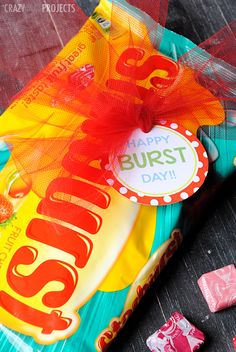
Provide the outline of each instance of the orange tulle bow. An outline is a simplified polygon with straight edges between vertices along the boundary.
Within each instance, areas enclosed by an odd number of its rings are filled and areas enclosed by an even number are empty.
[[[53,115],[45,120],[28,115],[26,119],[34,119],[33,128],[29,130],[22,128],[17,130],[7,131],[4,139],[11,148],[13,158],[22,176],[30,176],[33,190],[41,197],[45,194],[45,186],[57,175],[63,176],[66,172],[62,168],[64,157],[69,148],[76,143],[74,155],[80,166],[80,172],[95,172],[90,167],[92,162],[96,161],[102,165],[109,159],[113,161],[122,150],[133,131],[138,128],[147,133],[162,120],[177,122],[196,134],[199,127],[205,125],[217,125],[226,120],[222,102],[236,102],[235,90],[235,79],[236,75],[235,64],[236,51],[235,44],[236,24],[232,23],[202,44],[179,58],[177,62],[163,55],[158,51],[167,14],[167,0],[156,0],[154,5],[151,1],[130,0],[130,9],[136,5],[137,18],[120,7],[117,1],[112,1],[110,17],[111,25],[109,34],[101,40],[106,50],[101,58],[98,50],[91,54],[97,56],[92,58],[95,74],[89,83],[81,84],[81,73],[75,65],[71,65],[69,71],[54,79],[51,90],[45,92],[38,98],[38,102],[68,112],[68,118],[63,119],[63,123],[56,121]],[[41,131],[46,125],[52,127],[56,134],[49,137],[42,137]],[[125,29],[118,22],[117,18],[123,18]],[[49,75],[46,71],[37,78],[41,79]],[[144,21],[139,20],[141,13]],[[94,31],[98,30],[94,24]],[[58,62],[64,60],[59,58]]]

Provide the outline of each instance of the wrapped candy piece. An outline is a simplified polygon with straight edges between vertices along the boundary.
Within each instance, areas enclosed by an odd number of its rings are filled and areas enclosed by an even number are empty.
[[[198,284],[207,303],[211,312],[216,312],[227,308],[232,306],[236,304],[236,269],[234,265],[228,265],[228,266],[218,269],[214,271],[203,274],[199,280],[198,279]]]
[[[216,185],[235,171],[235,111],[225,111],[221,102],[234,102],[233,78],[235,70],[226,53],[233,53],[234,25],[229,25],[213,39],[198,47],[184,38],[163,28],[167,9],[167,1],[161,0],[156,3],[136,0],[124,1],[102,1],[80,31],[51,62],[20,93],[2,116],[0,125],[1,155],[0,193],[12,204],[14,214],[1,224],[0,252],[0,350],[49,351],[82,352],[105,351],[136,308],[142,297],[175,252],[195,221],[197,212],[202,209]],[[147,195],[132,188],[128,189],[125,181],[119,186],[116,170],[133,171],[135,164],[140,172],[148,167],[148,173],[143,171],[141,175],[147,188]],[[24,82],[25,71],[15,69],[15,73]],[[126,154],[126,147],[137,147],[142,150]],[[181,179],[179,163],[186,168],[182,175],[191,179]],[[148,188],[153,181],[155,186],[149,193]],[[172,193],[165,189],[169,184],[172,188]],[[157,188],[158,184],[160,194],[154,194]],[[138,178],[129,177],[130,182]],[[180,179],[181,185],[175,184]]]
[[[233,345],[236,352],[236,335],[233,340]]]
[[[204,342],[205,339],[204,334],[193,325],[183,316],[179,313],[175,312],[167,322],[159,330],[149,337],[147,341],[147,345],[152,352],[190,352],[197,351],[201,346]]]

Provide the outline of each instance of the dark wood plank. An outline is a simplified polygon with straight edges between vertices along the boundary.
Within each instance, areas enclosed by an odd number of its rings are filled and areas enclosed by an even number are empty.
[[[232,178],[228,185],[226,185],[216,199],[215,204],[210,207],[208,212],[203,219],[203,225],[197,229],[186,240],[182,247],[162,273],[154,285],[142,300],[140,305],[125,327],[111,347],[109,351],[114,352],[149,351],[145,344],[145,339],[157,329],[164,324],[173,311],[180,311],[191,321],[195,323],[207,335],[207,340],[205,346],[200,350],[208,352],[233,352],[232,339],[236,334],[236,307],[214,314],[210,312],[198,287],[197,280],[203,273],[236,262],[236,192],[234,184],[235,180]]]
[[[169,13],[167,21],[167,27],[172,30],[187,37],[198,44],[205,40],[236,18],[236,2],[233,0],[169,0]]]
[[[45,11],[45,3],[56,7],[59,5],[68,4],[67,0],[37,0],[36,2],[25,0],[21,0],[20,4],[24,6],[24,10],[17,12],[10,11],[9,5],[20,3],[15,0],[1,0],[0,3],[0,97],[0,104],[1,108],[8,106],[12,97],[42,69],[45,65],[51,61],[62,48],[79,30],[82,24],[81,18],[78,14],[76,3],[69,3],[75,7],[66,9],[70,12],[52,11]]]

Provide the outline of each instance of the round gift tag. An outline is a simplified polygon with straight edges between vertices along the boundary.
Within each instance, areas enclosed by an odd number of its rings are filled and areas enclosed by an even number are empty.
[[[153,206],[169,204],[182,201],[194,194],[202,185],[208,173],[208,159],[206,151],[200,141],[189,131],[180,126],[176,123],[170,123],[163,121],[161,125],[155,126],[149,133],[145,133],[138,129],[134,131],[130,138],[122,155],[118,155],[112,166],[106,165],[111,171],[111,177],[106,181],[111,185],[121,194],[130,199],[131,201]]]

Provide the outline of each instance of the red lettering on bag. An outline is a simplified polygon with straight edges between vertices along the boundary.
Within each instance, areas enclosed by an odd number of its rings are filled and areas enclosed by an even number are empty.
[[[151,78],[151,82],[154,87],[158,87],[160,84],[164,87],[171,85],[176,78],[179,71],[179,66],[177,63],[170,59],[161,55],[154,55],[150,56],[138,67],[137,62],[143,59],[145,55],[145,50],[138,48],[127,48],[121,55],[117,63],[116,69],[119,74],[132,78],[135,80],[144,80],[148,78],[155,70],[162,70],[167,72],[167,76],[163,78],[158,76]],[[135,65],[129,62],[134,60]]]
[[[98,341],[98,344],[99,350],[103,351],[104,350],[110,345],[111,341],[114,337],[114,335],[112,331],[109,330],[105,332],[104,333]]]
[[[39,293],[46,284],[52,281],[56,281],[61,283],[65,286],[62,290],[49,292],[43,295],[42,301],[44,305],[51,308],[60,307],[66,303],[73,293],[78,281],[78,275],[76,270],[71,265],[59,260],[47,260],[39,265],[32,274],[26,276],[20,273],[17,266],[22,265],[28,266],[32,264],[36,261],[38,254],[37,249],[27,246],[25,246],[18,249],[13,256],[9,264],[7,274],[7,280],[10,287],[17,293],[25,297],[31,297]]]
[[[52,311],[49,314],[33,308],[25,304],[14,298],[5,292],[0,290],[0,306],[6,311],[13,316],[15,316],[19,319],[25,322],[34,326],[42,328],[42,334],[50,334],[54,331],[62,330],[66,330],[71,324],[72,320],[61,316],[62,312],[58,310]]]
[[[81,142],[76,140],[72,142],[70,146],[69,151],[65,156],[62,161],[62,165],[65,169],[71,173],[76,176],[78,176],[88,181],[93,182],[100,185],[104,185],[107,186],[107,183],[101,170],[79,160],[84,156],[82,155],[78,155],[78,150],[80,150],[80,148]],[[98,153],[97,155],[97,149],[95,144],[94,146],[94,160],[99,160],[102,156]],[[85,145],[82,146],[85,148]]]
[[[77,140],[72,142],[62,162],[62,167],[71,175],[67,177],[59,177],[52,181],[48,186],[45,198],[40,201],[37,208],[37,212],[45,217],[41,219],[35,218],[30,221],[26,230],[26,236],[30,239],[68,253],[75,258],[75,268],[64,261],[52,259],[41,262],[31,274],[27,275],[22,274],[23,267],[35,265],[38,255],[37,249],[30,246],[23,246],[16,251],[11,260],[7,272],[7,281],[12,290],[23,297],[35,297],[48,283],[55,282],[63,283],[63,288],[58,291],[45,292],[42,298],[42,302],[46,308],[58,308],[68,303],[79,282],[77,268],[83,269],[87,264],[93,251],[93,243],[89,235],[95,235],[100,231],[102,224],[102,219],[93,208],[107,209],[110,204],[110,195],[101,187],[107,185],[103,171],[98,167],[93,166],[92,162],[96,161],[98,166],[103,158],[95,144],[93,160],[86,160],[85,156],[81,155],[81,141]],[[156,70],[164,70],[168,74],[164,77],[151,77],[150,82],[153,87],[148,89],[124,80],[111,80],[106,83],[110,88],[118,91],[123,89],[125,85],[130,85],[132,95],[145,99],[145,94],[154,92],[154,88],[167,87],[173,83],[178,72],[178,65],[171,60],[159,55],[153,55],[149,57],[139,66],[133,64],[132,61],[138,62],[144,59],[145,53],[142,49],[132,48],[124,51],[121,55],[116,67],[118,73],[135,80],[146,80]],[[62,317],[62,312],[58,310],[53,310],[49,314],[33,308],[21,302],[4,291],[0,291],[0,304],[3,309],[13,316],[31,325],[42,328],[42,334],[50,334],[56,330],[65,330],[73,323],[70,318]],[[125,323],[132,311],[129,310],[123,314],[121,321],[113,322],[115,333]],[[106,346],[113,332],[104,334],[100,342],[101,346]],[[170,247],[168,255],[175,249]],[[80,230],[86,231],[86,235],[82,234]],[[134,303],[134,308],[138,303],[138,299]],[[79,199],[84,202],[79,204]]]
[[[43,219],[33,219],[29,224],[27,228],[27,237],[37,241],[59,249],[68,253],[75,257],[75,265],[79,268],[84,268],[89,260],[93,248],[93,244],[91,240],[87,237],[71,229],[65,227],[59,224],[54,223]]]
[[[37,212],[52,219],[32,219],[27,226],[26,235],[29,238],[73,255],[75,259],[75,267],[83,269],[88,262],[93,249],[93,242],[89,237],[80,233],[79,228],[91,235],[98,233],[102,224],[102,218],[93,211],[77,204],[81,199],[94,206],[103,209],[109,208],[110,202],[110,195],[97,185],[107,184],[100,169],[80,162],[77,153],[80,142],[74,140],[63,160],[62,166],[73,176],[79,176],[80,179],[61,177],[55,179],[48,186],[45,198],[41,200],[37,208]],[[12,290],[23,297],[35,297],[49,282],[61,282],[65,287],[59,291],[51,291],[44,294],[41,300],[45,307],[56,308],[63,306],[69,301],[78,283],[78,274],[76,269],[64,261],[50,259],[43,262],[29,275],[23,275],[18,266],[28,266],[34,264],[39,253],[36,248],[24,245],[15,252],[8,267],[7,274],[7,281]],[[60,318],[62,312],[56,310],[48,314],[30,307],[2,291],[0,299],[1,305],[8,313],[32,325],[42,327],[44,334],[49,334],[56,330],[66,330],[72,322],[70,318]],[[62,220],[63,224],[56,223],[53,219]],[[78,227],[78,232],[68,226]],[[87,182],[97,183],[92,184]]]
[[[134,80],[134,82],[112,79],[107,80],[107,87],[113,90],[120,92],[129,92],[129,94],[138,98],[144,101],[146,96],[151,94],[155,94],[155,88],[166,88],[173,84],[178,74],[179,70],[179,64],[166,57],[159,55],[153,55],[148,57],[142,64],[138,66],[137,62],[143,59],[145,55],[145,51],[143,49],[135,48],[129,48],[122,53],[117,63],[116,69],[118,73],[122,75],[130,78]],[[135,81],[140,80],[145,80],[157,70],[163,70],[168,74],[164,77],[156,76],[150,78],[150,82],[153,87],[149,88],[146,88],[135,83]],[[136,64],[132,64],[133,61]]]
[[[54,200],[50,198],[45,198],[38,204],[37,212],[41,214],[49,217],[58,219],[73,225],[86,231],[92,234],[96,234],[100,229],[102,222],[102,220],[100,216],[90,210],[66,201]]]
[[[103,209],[105,209],[109,206],[110,202],[110,196],[104,191],[102,189],[95,186],[79,180],[66,178],[57,178],[51,182],[47,189],[46,196],[47,198],[51,198],[56,201],[56,193],[60,193],[63,195],[68,195],[83,199]]]

